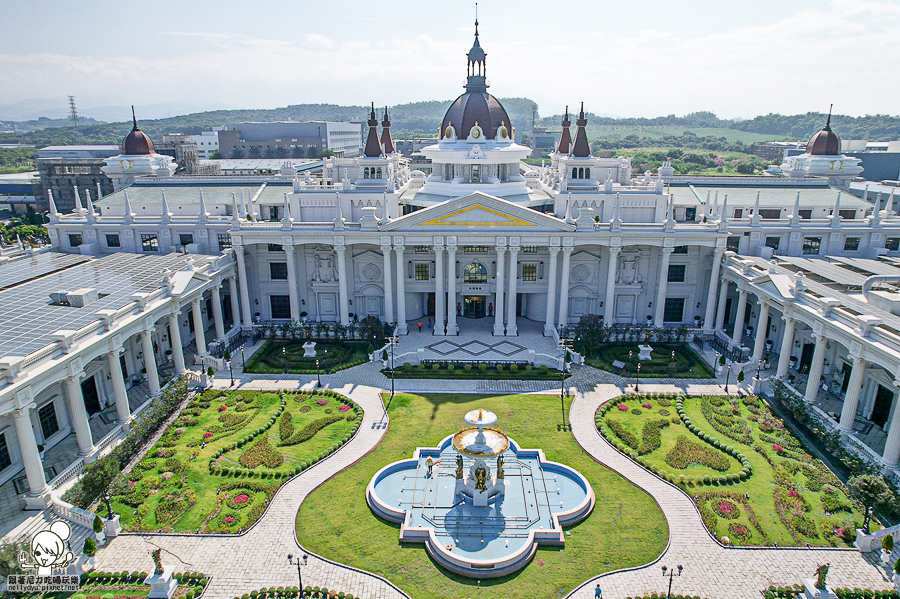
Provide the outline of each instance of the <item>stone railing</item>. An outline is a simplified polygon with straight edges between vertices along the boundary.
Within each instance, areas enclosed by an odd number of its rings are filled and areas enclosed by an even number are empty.
[[[61,518],[67,521],[93,531],[93,523],[96,516],[91,512],[81,509],[61,499],[51,492],[49,509],[55,514]]]
[[[83,458],[79,458],[71,464],[50,481],[47,483],[49,488],[53,491],[56,491],[71,481],[78,481],[84,470],[84,462]]]

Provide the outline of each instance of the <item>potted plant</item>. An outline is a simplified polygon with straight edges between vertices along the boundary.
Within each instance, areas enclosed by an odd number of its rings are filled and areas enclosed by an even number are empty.
[[[894,548],[893,538],[893,534],[886,534],[882,539],[881,546],[882,544],[882,563],[886,565],[890,564],[891,559]]]
[[[739,385],[743,383],[745,379],[744,369],[741,369],[738,374],[736,379]]]
[[[82,553],[83,555],[78,559],[77,568],[80,567],[81,571],[86,573],[94,568],[95,558],[97,547],[96,541],[91,537],[87,537],[84,542]]]
[[[105,535],[103,533],[103,523],[99,516],[95,515],[92,525],[94,536],[98,544],[102,544],[105,539]]]

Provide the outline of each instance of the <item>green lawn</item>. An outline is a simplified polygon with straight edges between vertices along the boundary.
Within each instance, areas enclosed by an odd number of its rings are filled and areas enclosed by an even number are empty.
[[[598,411],[597,420],[601,433],[615,445],[650,469],[685,489],[694,499],[708,528],[719,538],[728,537],[734,544],[794,546],[815,545],[848,546],[853,539],[852,531],[862,522],[860,507],[852,501],[840,481],[817,459],[808,454],[801,444],[759,398],[700,397],[683,399],[631,395],[608,402]],[[841,538],[841,529],[848,532]]]
[[[584,522],[570,528],[564,549],[539,548],[533,562],[513,576],[482,581],[482,586],[494,586],[488,594],[505,597],[562,597],[591,575],[620,568],[645,564],[659,555],[666,545],[667,525],[659,508],[650,496],[585,454],[570,433],[557,432],[561,409],[558,397],[542,395],[501,396],[449,395],[419,395],[397,394],[390,408],[391,425],[384,439],[370,454],[314,491],[301,506],[297,519],[297,531],[301,544],[319,555],[381,575],[417,598],[439,597],[467,598],[484,596],[476,582],[441,570],[429,558],[422,544],[398,544],[399,526],[375,518],[366,503],[365,490],[372,476],[384,465],[411,456],[416,446],[432,446],[461,427],[463,414],[479,406],[497,412],[500,427],[524,448],[542,448],[549,460],[562,462],[578,470],[591,482],[597,501],[594,511]]]
[[[336,449],[352,436],[361,421],[361,408],[330,390],[321,394],[209,390],[192,400],[129,474],[118,477],[111,487],[114,511],[121,514],[125,529],[176,532],[195,531],[233,533],[247,528],[257,520],[278,488],[289,478]]]
[[[620,374],[627,372],[629,377],[652,378],[712,378],[712,371],[687,344],[652,343],[651,360],[638,361],[638,342],[628,343],[606,344],[586,358],[586,363],[593,367]],[[625,364],[624,369],[613,367],[613,361],[619,361]],[[641,369],[638,375],[637,364],[641,363]]]
[[[319,369],[321,373],[330,373],[363,363],[368,360],[367,343],[360,341],[346,341],[316,342],[317,358],[304,357],[303,341],[270,341],[266,342],[247,364],[245,371],[252,373],[275,374],[284,373],[286,364],[288,373],[307,374],[316,373],[316,359],[319,359]]]

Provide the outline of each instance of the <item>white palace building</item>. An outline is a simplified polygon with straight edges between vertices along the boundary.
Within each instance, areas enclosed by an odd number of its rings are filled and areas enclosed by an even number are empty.
[[[434,165],[430,175],[412,169],[394,147],[386,108],[380,124],[373,106],[363,156],[325,159],[319,172],[298,173],[288,166],[275,176],[175,177],[172,159],[154,152],[153,141],[134,124],[119,155],[105,160],[116,191],[104,197],[84,188],[73,213],[60,214],[50,201],[51,252],[31,252],[0,264],[0,501],[41,506],[126,427],[134,411],[157,394],[166,377],[184,372],[209,352],[211,342],[223,343],[263,323],[309,320],[347,324],[370,315],[395,324],[399,335],[406,335],[422,320],[434,322],[427,333],[451,339],[476,329],[508,340],[528,333],[551,341],[585,315],[600,315],[607,326],[687,327],[699,341],[728,352],[754,375],[757,362],[804,397],[851,446],[887,472],[897,468],[900,454],[900,223],[893,196],[854,197],[848,190],[860,162],[840,154],[840,137],[827,125],[810,140],[806,153],[785,164],[786,177],[695,177],[678,175],[666,164],[656,173],[633,173],[630,159],[591,156],[583,107],[573,124],[566,113],[557,150],[542,167],[523,163],[532,150],[516,143],[516,130],[502,104],[487,91],[486,60],[477,31],[468,55],[466,91],[447,108],[436,143],[420,150]],[[429,335],[415,333],[405,345],[423,343]]]

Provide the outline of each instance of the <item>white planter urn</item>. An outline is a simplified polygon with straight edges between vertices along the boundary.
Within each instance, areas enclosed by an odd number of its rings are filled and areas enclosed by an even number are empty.
[[[883,564],[887,565],[891,565],[892,553],[882,549],[881,554],[881,560]]]
[[[119,514],[113,514],[112,518],[104,520],[104,533],[108,539],[114,538],[120,534],[123,529],[120,522],[121,518]]]
[[[94,532],[94,537],[96,541],[98,546],[102,546],[105,542],[106,540],[106,536],[103,531],[99,532]]]
[[[67,570],[70,574],[80,575],[89,572],[94,569],[95,563],[95,556],[80,555],[77,559]]]
[[[892,579],[894,585],[896,590],[900,591],[900,573],[894,573]]]

